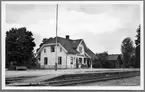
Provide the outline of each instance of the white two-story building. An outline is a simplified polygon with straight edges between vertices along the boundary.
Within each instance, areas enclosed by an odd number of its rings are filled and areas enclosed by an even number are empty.
[[[57,48],[56,47],[56,37],[54,38],[50,38],[46,41],[43,44],[39,49],[37,52],[37,58],[39,63],[42,69],[43,68],[55,68],[55,63],[57,63],[57,68],[81,68],[82,65],[84,65],[88,67],[91,67],[92,65],[92,60],[97,59],[99,58],[88,48],[87,47],[83,39],[79,39],[73,40],[69,38],[69,35],[67,35],[66,38],[58,37],[57,38]],[[56,54],[56,49],[57,51],[57,53]],[[57,55],[57,59],[56,57]]]

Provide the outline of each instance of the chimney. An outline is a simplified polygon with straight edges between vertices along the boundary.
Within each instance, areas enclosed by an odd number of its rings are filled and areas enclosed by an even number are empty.
[[[69,35],[66,35],[66,39],[69,39]]]

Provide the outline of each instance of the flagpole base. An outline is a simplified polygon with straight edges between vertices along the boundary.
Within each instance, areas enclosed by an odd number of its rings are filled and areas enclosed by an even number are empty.
[[[57,71],[57,63],[55,63],[55,71]]]

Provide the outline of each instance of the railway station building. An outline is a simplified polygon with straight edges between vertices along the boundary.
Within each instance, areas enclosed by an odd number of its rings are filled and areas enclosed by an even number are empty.
[[[51,69],[55,68],[55,63],[57,63],[57,68],[63,69],[72,68],[83,68],[83,67],[87,68],[91,68],[92,66],[92,62],[93,60],[97,60],[98,58],[87,46],[85,43],[86,42],[82,39],[70,39],[69,35],[65,35],[67,36],[65,38],[61,37],[57,37],[57,46],[56,43],[56,37],[47,39],[41,46],[37,52],[36,54],[37,60],[41,68],[46,68]],[[56,52],[57,49],[57,54]],[[57,55],[57,59],[56,57]]]

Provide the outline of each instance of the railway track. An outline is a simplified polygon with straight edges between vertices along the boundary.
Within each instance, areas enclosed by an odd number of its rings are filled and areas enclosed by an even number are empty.
[[[36,76],[24,76],[20,77],[16,77],[10,78],[6,78],[6,82],[4,83],[9,84],[10,84],[18,82],[21,80],[27,79],[35,77],[38,77]]]
[[[67,86],[79,84],[83,83],[87,83],[101,81],[111,80],[115,79],[126,78],[131,77],[138,76],[141,74],[139,72],[135,72],[131,73],[126,74],[125,72],[125,74],[123,73],[117,74],[119,73],[114,74],[114,73],[97,76],[85,77],[69,78],[71,79],[58,80],[46,81],[42,83],[42,85],[47,86]],[[40,84],[41,86],[41,83]]]
[[[140,71],[115,71],[111,72],[95,72],[97,73],[93,72],[86,73],[76,74],[66,74],[49,79],[46,79],[46,80],[35,83],[30,82],[28,83],[23,83],[15,82],[11,84],[7,84],[10,86],[68,86],[84,83],[88,83],[100,81],[112,80],[116,79],[125,78],[131,77],[138,76],[140,75]]]

